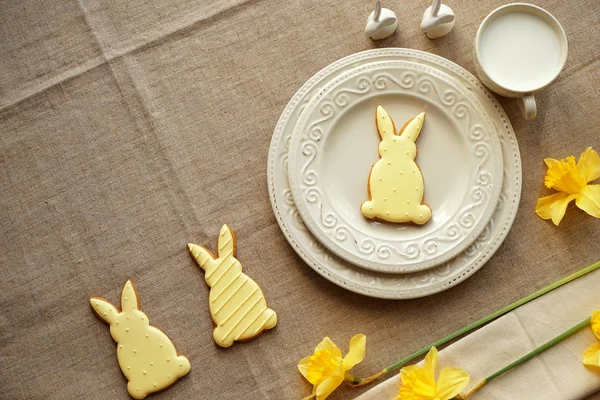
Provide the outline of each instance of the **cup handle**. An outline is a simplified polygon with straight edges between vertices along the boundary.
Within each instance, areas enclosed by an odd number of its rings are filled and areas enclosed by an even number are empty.
[[[531,120],[535,118],[537,114],[537,108],[535,98],[533,94],[534,93],[530,93],[525,95],[517,100],[520,109],[524,118],[528,120]]]

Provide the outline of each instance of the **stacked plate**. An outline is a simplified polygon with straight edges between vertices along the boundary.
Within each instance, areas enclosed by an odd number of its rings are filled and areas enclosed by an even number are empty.
[[[327,279],[352,291],[374,297],[397,299],[421,297],[442,291],[459,283],[477,271],[496,251],[506,236],[514,220],[520,198],[521,182],[521,163],[514,131],[502,107],[474,76],[461,67],[441,57],[415,50],[395,48],[364,51],[341,59],[320,71],[302,86],[285,108],[277,124],[270,147],[268,171],[269,190],[274,213],[287,240],[307,264]],[[359,206],[369,197],[367,186],[371,166],[379,159],[378,148],[380,139],[375,124],[375,112],[378,105],[384,106],[399,127],[422,111],[426,113],[425,124],[417,141],[418,151],[417,161],[425,181],[424,201],[433,211],[431,219],[425,225],[399,224],[365,219]]]

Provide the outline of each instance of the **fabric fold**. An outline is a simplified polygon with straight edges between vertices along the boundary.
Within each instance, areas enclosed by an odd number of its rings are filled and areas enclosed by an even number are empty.
[[[593,310],[600,309],[600,294],[597,289],[600,278],[600,270],[596,270],[513,311],[474,332],[439,352],[439,367],[460,367],[472,376],[467,390],[487,377],[590,316]],[[472,399],[498,400],[513,399],[571,400],[600,398],[596,393],[600,390],[600,374],[583,365],[582,357],[587,348],[598,341],[590,328],[586,328],[537,357],[499,377],[482,388]],[[400,386],[399,374],[391,378],[359,396],[355,400],[380,400],[393,399],[397,396]]]

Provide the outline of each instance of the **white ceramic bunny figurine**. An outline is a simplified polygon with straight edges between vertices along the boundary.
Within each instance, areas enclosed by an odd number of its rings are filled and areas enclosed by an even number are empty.
[[[382,8],[380,0],[377,0],[375,6],[375,10],[369,15],[365,29],[366,36],[374,40],[378,40],[386,38],[392,35],[398,27],[397,18],[394,12],[386,8]]]
[[[100,318],[110,324],[110,332],[113,339],[118,343],[117,350],[118,363],[128,381],[127,390],[134,399],[143,399],[149,394],[166,388],[190,371],[190,363],[186,357],[178,354],[172,342],[163,332],[149,324],[149,320],[145,313],[139,310],[137,294],[132,283],[128,280],[122,290],[121,297],[121,311],[104,299],[96,297],[89,299],[93,309]]]
[[[441,0],[433,0],[433,4],[424,12],[423,19],[421,23],[420,29],[427,34],[428,37],[432,39],[444,36],[452,30],[455,24],[455,18],[453,10],[448,6],[441,4]]]
[[[432,217],[432,209],[427,205],[422,203],[423,199],[424,185],[423,177],[419,168],[415,161],[417,153],[416,141],[419,136],[425,120],[425,113],[421,113],[406,123],[397,135],[393,120],[383,107],[377,106],[376,119],[377,129],[381,138],[379,149],[380,158],[372,167],[368,183],[369,200],[364,202],[361,207],[362,214],[369,219],[377,219],[397,223],[411,222],[420,225],[424,224]]]

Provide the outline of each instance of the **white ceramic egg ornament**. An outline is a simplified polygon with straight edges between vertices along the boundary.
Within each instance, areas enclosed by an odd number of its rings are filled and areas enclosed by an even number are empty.
[[[396,14],[392,11],[386,8],[382,8],[380,0],[377,0],[375,6],[375,10],[369,15],[365,29],[366,36],[374,40],[380,40],[389,37],[394,33],[398,26]]]
[[[441,4],[441,0],[433,0],[433,3],[424,13],[420,28],[429,38],[434,39],[444,36],[452,30],[455,24],[455,18],[453,10],[448,6]]]

